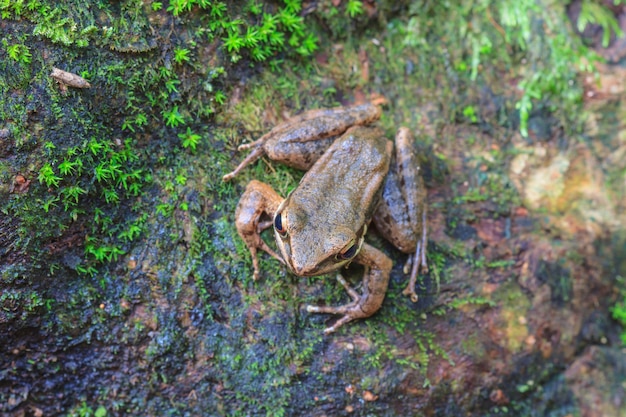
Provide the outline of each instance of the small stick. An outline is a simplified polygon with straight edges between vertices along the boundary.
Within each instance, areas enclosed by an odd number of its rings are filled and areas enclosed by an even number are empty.
[[[53,67],[52,73],[49,75],[59,82],[67,86],[78,88],[90,88],[91,86],[84,78],[72,73],[64,71],[60,69]]]

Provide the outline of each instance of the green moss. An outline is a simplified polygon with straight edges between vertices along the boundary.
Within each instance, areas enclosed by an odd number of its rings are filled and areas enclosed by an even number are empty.
[[[85,108],[80,93],[74,92],[68,97],[59,94],[38,57],[36,78],[19,66],[30,63],[31,57],[28,47],[18,41],[28,41],[29,35],[4,39],[5,52],[11,59],[5,62],[5,76],[0,78],[0,88],[4,99],[0,110],[5,120],[14,122],[12,132],[18,147],[33,146],[38,150],[30,155],[32,160],[43,158],[36,169],[38,183],[52,190],[36,196],[40,211],[49,215],[56,224],[48,226],[42,240],[61,235],[71,222],[94,221],[84,247],[86,260],[73,267],[82,272],[95,273],[92,262],[112,261],[125,251],[119,239],[127,243],[140,235],[142,222],[134,221],[127,225],[118,225],[116,207],[126,206],[142,193],[142,185],[152,181],[145,167],[150,153],[162,154],[156,145],[142,148],[134,139],[148,128],[155,130],[155,124],[162,123],[161,132],[171,128],[182,147],[194,152],[207,137],[207,129],[197,128],[225,102],[225,95],[217,86],[226,71],[219,61],[208,67],[195,56],[197,45],[223,36],[225,41],[237,34],[243,38],[242,48],[232,49],[231,62],[240,59],[245,49],[259,59],[259,52],[269,57],[288,47],[274,37],[281,33],[289,35],[289,47],[302,55],[310,54],[315,45],[297,13],[300,9],[300,1],[289,1],[283,8],[269,9],[252,3],[241,9],[227,9],[223,2],[206,2],[182,1],[171,3],[167,11],[147,7],[140,1],[125,1],[117,5],[99,4],[98,8],[82,7],[79,2],[57,6],[44,1],[35,0],[28,2],[5,2],[0,4],[4,19],[27,19],[35,24],[34,34],[64,45],[85,48],[91,44],[128,52],[151,51],[139,45],[152,43],[145,32],[150,18],[166,18],[166,13],[183,14],[196,7],[206,10],[207,14],[193,14],[188,25],[208,28],[208,32],[196,31],[183,45],[174,48],[173,62],[190,65],[192,73],[182,68],[172,68],[169,61],[156,59],[152,56],[122,58],[109,56],[58,57],[56,65],[66,69],[61,60],[72,62],[71,68],[83,68],[80,74],[90,80],[98,92],[117,91],[117,98],[99,110],[99,117],[113,116],[113,120],[123,120],[117,125],[104,126]],[[26,118],[35,101],[31,94],[42,81],[49,90],[43,100],[60,125],[71,124],[76,133],[70,141],[62,141],[45,132],[42,138],[29,140],[32,130]],[[24,231],[39,222],[31,203],[15,197],[11,203],[11,213],[22,219]],[[257,29],[249,26],[247,34],[239,33],[238,28],[248,23],[243,17],[262,20]],[[176,205],[161,202],[156,211],[168,217]],[[16,96],[7,93],[20,84],[25,90],[25,94]],[[163,22],[153,21],[157,30],[169,31]],[[127,133],[120,149],[119,128]]]
[[[506,334],[507,347],[513,352],[518,352],[523,346],[524,342],[528,335],[529,331],[524,319],[531,305],[530,301],[519,286],[516,283],[512,282],[498,288],[492,297],[501,310],[500,316],[503,320],[502,326]]]
[[[103,405],[97,406],[95,410],[90,406],[83,400],[81,403],[76,405],[69,410],[67,414],[68,417],[107,417],[107,410]]]
[[[616,280],[620,288],[620,292],[622,293],[622,297],[615,304],[611,309],[611,313],[614,320],[615,320],[622,326],[621,339],[623,344],[626,345],[626,278],[617,275]]]

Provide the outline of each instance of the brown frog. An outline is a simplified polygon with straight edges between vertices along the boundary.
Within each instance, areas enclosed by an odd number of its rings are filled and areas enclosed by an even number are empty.
[[[243,168],[266,153],[270,158],[307,171],[296,188],[284,200],[267,184],[254,180],[248,184],[236,210],[236,228],[251,252],[255,279],[259,278],[258,249],[263,250],[284,264],[298,276],[314,276],[337,270],[353,262],[366,266],[360,295],[338,273],[337,278],[353,300],[342,306],[306,306],[309,312],[339,314],[343,316],[324,331],[330,333],[349,321],[370,316],[380,308],[387,290],[392,261],[388,256],[363,241],[371,219],[381,234],[400,250],[410,254],[405,273],[412,261],[410,280],[403,293],[417,302],[415,287],[419,266],[426,270],[426,193],[413,150],[413,138],[408,128],[400,128],[395,139],[395,153],[393,142],[386,139],[380,129],[368,126],[380,117],[381,109],[373,104],[307,111],[277,126],[255,142],[240,146],[238,150],[253,149],[246,159],[232,172],[222,178],[229,181]],[[260,233],[272,225],[280,255],[274,251],[262,240]],[[273,221],[261,221],[264,213],[271,217]]]

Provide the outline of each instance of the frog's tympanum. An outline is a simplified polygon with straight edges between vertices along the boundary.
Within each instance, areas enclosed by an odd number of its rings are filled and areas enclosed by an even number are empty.
[[[230,180],[243,168],[265,154],[271,159],[307,171],[297,187],[284,199],[269,186],[256,180],[250,181],[236,209],[236,228],[251,252],[255,279],[259,277],[258,249],[263,250],[284,264],[298,276],[314,276],[337,270],[353,262],[366,266],[360,295],[338,274],[337,278],[353,301],[343,306],[306,306],[309,312],[338,314],[343,316],[324,332],[330,333],[349,321],[371,316],[380,308],[387,290],[392,260],[382,252],[363,241],[371,220],[382,235],[401,251],[410,254],[409,259],[412,263],[410,279],[404,293],[416,301],[415,285],[419,267],[426,268],[426,194],[416,157],[413,151],[413,138],[408,128],[400,128],[394,142],[385,138],[381,130],[368,125],[380,118],[381,110],[372,103],[356,106],[308,111],[279,125],[253,143],[242,145],[239,149],[253,149],[247,158],[232,172],[224,176],[224,180]],[[261,239],[260,232],[272,225],[280,255],[274,251]],[[271,217],[273,221],[261,221],[264,213]]]

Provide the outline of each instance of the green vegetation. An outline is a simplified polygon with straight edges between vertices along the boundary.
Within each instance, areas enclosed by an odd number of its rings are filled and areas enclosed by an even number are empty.
[[[25,320],[30,314],[34,314],[39,312],[41,308],[45,306],[46,302],[37,291],[26,289],[22,290],[14,289],[9,289],[0,293],[0,307],[5,315],[6,315],[5,320]]]
[[[189,50],[185,48],[175,48],[174,53],[174,59],[178,64],[182,64],[190,61],[190,50]]]
[[[55,225],[46,230],[44,240],[67,229],[73,223],[89,222],[90,226],[84,245],[85,260],[73,266],[75,270],[95,274],[94,264],[115,259],[126,251],[122,248],[140,235],[141,225],[131,218],[124,226],[115,220],[120,207],[141,209],[132,202],[143,193],[143,186],[151,182],[146,155],[154,151],[137,144],[137,139],[149,126],[152,132],[173,129],[180,146],[195,152],[207,134],[197,130],[227,99],[221,87],[228,63],[216,61],[207,66],[206,55],[197,57],[198,45],[221,40],[220,46],[233,64],[246,56],[261,61],[285,52],[308,57],[317,47],[317,38],[305,27],[299,0],[286,1],[282,7],[270,9],[252,0],[242,7],[230,8],[222,1],[204,1],[182,0],[170,2],[165,10],[160,2],[149,4],[132,0],[122,2],[119,9],[103,3],[89,12],[78,3],[54,4],[44,0],[0,1],[2,19],[26,20],[34,23],[33,35],[24,34],[3,39],[4,52],[16,64],[32,64],[38,75],[32,80],[26,72],[20,82],[30,91],[49,71],[25,43],[33,36],[49,39],[54,44],[86,48],[94,45],[124,52],[150,51],[155,47],[147,29],[149,14],[178,19],[188,16],[189,21],[177,20],[177,24],[193,28],[192,36],[185,43],[173,47],[172,62],[192,70],[173,68],[168,61],[148,56],[109,60],[104,66],[83,61],[81,75],[88,78],[98,90],[116,91],[120,99],[102,106],[100,113],[121,121],[118,125],[92,127],[93,119],[79,101],[72,103],[78,96],[63,97],[54,91],[45,99],[57,119],[77,126],[79,131],[73,140],[60,142],[57,138],[29,139],[26,110],[32,101],[32,93],[18,97],[19,103],[4,99],[0,112],[22,147],[36,139],[40,149],[30,155],[32,159],[41,158],[37,172],[38,183],[48,188],[34,199]],[[24,231],[38,221],[36,216],[31,216],[33,201],[15,197],[10,204],[10,212],[24,220]],[[177,205],[163,203],[156,205],[156,212],[169,217]],[[0,91],[6,98],[15,81],[0,78]],[[160,28],[166,36],[172,36],[168,24]],[[120,130],[127,132],[120,145]],[[104,17],[107,21],[93,24]],[[27,239],[32,244],[40,239]]]
[[[609,44],[610,39],[613,34],[618,38],[624,35],[623,34],[615,17],[608,8],[604,5],[591,0],[581,1],[581,10],[576,24],[577,28],[580,32],[583,32],[588,24],[596,24],[602,27],[602,46],[606,48]],[[614,5],[624,4],[624,0],[614,0]]]
[[[626,329],[626,305],[626,301],[622,301],[613,306],[611,310],[613,317],[616,320]],[[622,341],[626,346],[626,330],[624,330],[621,334]]]
[[[20,62],[26,64],[30,64],[32,57],[32,55],[29,48],[25,45],[21,44],[8,45],[7,39],[3,39],[2,42],[10,58],[17,62]]]
[[[361,1],[357,0],[348,0],[345,7],[346,14],[352,18],[353,18],[363,13],[363,5]]]
[[[251,24],[240,18],[228,19],[230,11],[225,2],[221,1],[195,0],[175,0],[170,2],[167,11],[176,16],[181,16],[190,12],[194,7],[198,7],[207,13],[210,18],[206,29],[209,41],[220,37],[223,41],[223,48],[229,53],[232,62],[238,62],[242,57],[245,50],[255,61],[264,61],[289,48],[302,56],[308,56],[317,49],[317,37],[307,30],[302,18],[298,14],[301,10],[301,0],[284,0],[284,7],[273,14],[265,12],[262,4],[255,0],[249,0],[242,11],[250,14],[259,23]]]
[[[621,334],[621,338],[624,345],[626,345],[626,279],[618,275],[617,281],[620,285],[622,289],[622,299],[615,304],[611,309],[612,317],[624,328]]]
[[[550,107],[565,121],[582,102],[582,89],[572,82],[580,71],[593,71],[593,63],[597,58],[595,54],[585,47],[579,37],[572,34],[567,17],[562,11],[538,5],[535,1],[504,0],[497,2],[482,0],[461,5],[416,1],[409,6],[408,25],[396,29],[403,31],[405,45],[415,48],[421,56],[437,55],[444,60],[448,76],[455,78],[466,74],[473,83],[488,75],[481,71],[482,63],[498,63],[503,68],[523,60],[527,63],[521,67],[519,87],[523,94],[517,100],[516,106],[520,114],[520,130],[525,137],[528,133],[528,121],[536,102],[559,99]],[[595,16],[603,15],[602,21],[607,36],[617,23],[605,6],[591,0],[585,0],[585,4],[593,4],[591,10],[605,10],[601,13],[595,11]],[[463,106],[460,111],[473,122],[479,121],[473,106]],[[578,24],[581,28],[590,19],[589,8],[583,8]],[[427,20],[434,15],[449,17],[438,24],[432,24]],[[447,39],[445,43],[437,42],[436,39]]]
[[[198,144],[201,138],[201,136],[197,134],[193,133],[188,126],[186,132],[178,134],[178,136],[181,140],[182,146],[185,148],[189,148],[193,151],[195,151]]]
[[[108,413],[105,407],[100,406],[95,410],[88,405],[84,400],[80,405],[71,410],[67,415],[70,417],[106,417]]]
[[[44,147],[48,156],[46,163],[39,170],[38,181],[47,187],[47,192],[37,200],[44,212],[56,219],[63,219],[67,216],[69,221],[77,221],[79,217],[91,217],[90,236],[86,236],[85,245],[86,264],[81,263],[74,266],[80,272],[96,273],[94,267],[90,264],[90,260],[101,262],[113,260],[124,251],[114,243],[107,243],[118,233],[122,236],[135,237],[139,235],[136,224],[130,225],[133,229],[113,225],[112,211],[123,200],[139,196],[143,186],[150,178],[139,165],[139,155],[135,152],[133,140],[129,138],[122,143],[114,144],[109,140],[92,137],[78,145],[68,148],[63,152],[56,151],[56,146],[51,142],[47,142]],[[90,206],[85,204],[86,201],[98,201],[100,198],[106,205]]]
[[[385,362],[392,361],[401,367],[419,371],[424,380],[424,386],[429,384],[427,374],[431,360],[435,355],[454,366],[454,362],[437,341],[437,337],[434,332],[423,329],[426,315],[422,315],[418,321],[415,317],[415,310],[410,307],[410,302],[405,297],[401,298],[388,293],[387,297],[395,304],[392,311],[381,310],[381,319],[389,328],[394,329],[395,337],[391,337],[387,331],[381,331],[375,327],[380,325],[374,319],[367,319],[365,335],[373,341],[373,348],[364,356],[364,364],[373,372],[382,367]],[[402,335],[410,335],[414,345],[410,350],[400,351],[395,341]],[[364,333],[363,329],[359,329],[358,334]]]
[[[184,117],[179,111],[179,106],[175,106],[168,110],[164,110],[163,113],[164,120],[166,125],[170,127],[176,127],[180,125],[184,125],[185,121]]]

